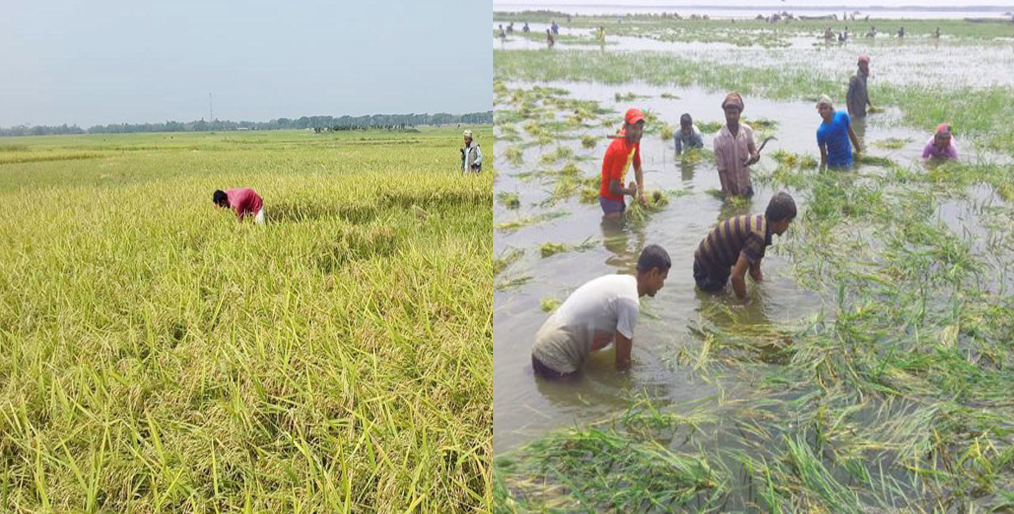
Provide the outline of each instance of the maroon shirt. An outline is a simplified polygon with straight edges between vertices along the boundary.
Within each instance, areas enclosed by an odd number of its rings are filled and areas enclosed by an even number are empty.
[[[230,206],[236,210],[238,218],[242,220],[245,214],[250,214],[255,215],[261,210],[263,203],[261,197],[251,189],[247,188],[226,190],[227,198]]]

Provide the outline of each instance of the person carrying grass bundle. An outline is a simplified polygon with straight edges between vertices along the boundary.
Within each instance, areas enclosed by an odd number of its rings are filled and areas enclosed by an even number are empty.
[[[465,130],[463,133],[464,147],[460,149],[462,163],[461,164],[462,173],[470,172],[477,174],[481,172],[483,158],[480,146],[473,142],[473,134],[471,130]]]
[[[956,142],[952,136],[951,125],[948,123],[941,123],[936,129],[934,136],[927,142],[921,157],[925,160],[935,159],[939,160],[958,159],[958,151],[956,146]]]
[[[695,253],[693,271],[695,282],[702,291],[717,292],[723,290],[730,279],[736,296],[742,300],[746,298],[745,276],[748,269],[754,282],[763,282],[761,263],[767,246],[771,244],[773,234],[782,235],[796,215],[796,208],[793,198],[785,192],[778,192],[770,201],[764,215],[745,215],[734,217],[722,222],[703,239]]]
[[[611,343],[615,343],[615,363],[618,370],[625,370],[630,366],[632,341],[639,311],[639,298],[646,295],[653,297],[663,286],[672,264],[667,251],[657,245],[649,245],[640,252],[635,275],[616,274],[603,276],[587,282],[572,293],[543,324],[537,333],[532,348],[532,366],[536,374],[546,378],[561,378],[575,374],[582,366],[591,352],[602,350]]]
[[[642,206],[647,206],[647,201],[644,195],[644,187],[640,153],[640,141],[644,131],[645,117],[641,109],[631,108],[625,114],[624,125],[619,137],[613,140],[607,149],[603,160],[599,201],[605,217],[611,219],[619,219],[626,210],[625,195],[636,197]],[[627,172],[632,165],[634,169],[636,182],[630,182],[625,189],[623,185]]]
[[[236,212],[239,221],[242,222],[245,216],[253,216],[255,223],[263,225],[265,223],[263,203],[262,198],[253,190],[249,188],[239,188],[225,191],[217,190],[213,193],[213,201],[217,208],[233,208]]]
[[[867,82],[870,74],[869,69],[870,58],[866,55],[862,55],[858,58],[857,65],[857,73],[851,77],[846,97],[846,104],[848,113],[850,117],[859,119],[866,117],[867,113],[866,106],[873,107],[868,95]]]
[[[816,107],[823,121],[816,131],[817,141],[821,156],[821,166],[840,169],[851,169],[853,165],[852,147],[850,145],[850,140],[855,147],[857,153],[861,152],[861,145],[858,137],[852,127],[850,118],[847,113],[835,110],[831,101],[827,95],[821,94]]]
[[[758,161],[760,156],[754,141],[752,127],[739,122],[744,106],[743,98],[737,93],[729,93],[723,101],[722,106],[727,121],[716,135],[713,142],[718,172],[724,197],[728,202],[733,196],[750,197],[754,194],[750,177],[750,166]]]
[[[691,115],[684,113],[680,119],[680,130],[674,135],[675,151],[677,155],[682,155],[684,146],[689,149],[692,148],[703,148],[703,140],[700,132],[694,124]]]

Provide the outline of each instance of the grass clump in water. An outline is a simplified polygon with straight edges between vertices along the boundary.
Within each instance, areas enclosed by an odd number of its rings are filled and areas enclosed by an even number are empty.
[[[584,148],[593,148],[597,145],[598,138],[591,135],[584,135],[581,139],[581,143]]]
[[[520,207],[520,203],[519,194],[516,192],[501,192],[497,194],[497,198],[500,203],[506,207],[510,209],[516,209]]]
[[[893,138],[888,138],[871,143],[871,146],[888,149],[901,149],[907,144],[912,142],[912,139],[908,138],[895,138],[891,137]]]
[[[541,163],[545,165],[550,165],[563,160],[573,158],[574,154],[573,150],[571,148],[564,146],[558,146],[554,151],[548,152],[542,155],[541,159]]]
[[[519,147],[515,146],[511,146],[506,149],[505,153],[505,157],[509,163],[515,166],[520,166],[523,162],[523,150]]]
[[[548,313],[554,311],[562,303],[559,299],[550,297],[545,297],[540,300],[540,306],[543,311]]]
[[[570,213],[564,211],[550,211],[509,221],[496,224],[494,228],[504,231],[509,231],[528,226],[540,223],[565,216]]]

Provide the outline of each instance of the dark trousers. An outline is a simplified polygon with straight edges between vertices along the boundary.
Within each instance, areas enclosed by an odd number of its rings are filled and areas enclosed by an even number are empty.
[[[532,354],[532,365],[534,372],[538,375],[548,379],[557,379],[569,376],[571,374],[565,373],[561,373],[547,366],[540,361]]]
[[[727,283],[730,275],[730,269],[724,270],[724,273],[713,270],[696,259],[695,259],[693,267],[694,278],[697,285],[702,291],[713,292],[723,290]]]

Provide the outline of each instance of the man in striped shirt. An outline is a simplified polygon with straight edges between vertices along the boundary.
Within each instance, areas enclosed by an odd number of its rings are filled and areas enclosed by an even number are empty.
[[[796,206],[791,196],[783,192],[778,192],[770,201],[765,213],[761,215],[744,215],[731,218],[719,224],[700,244],[696,252],[693,270],[696,283],[701,290],[715,292],[722,290],[730,279],[730,269],[733,289],[737,297],[742,300],[746,298],[745,276],[748,269],[755,282],[762,282],[761,262],[767,246],[771,244],[772,234],[782,235],[796,215]]]

